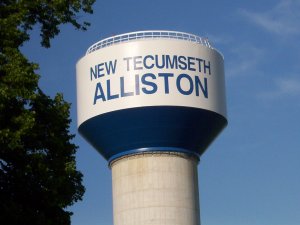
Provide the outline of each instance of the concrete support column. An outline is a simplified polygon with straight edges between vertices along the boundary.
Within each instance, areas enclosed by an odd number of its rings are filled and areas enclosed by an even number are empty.
[[[112,173],[114,225],[200,225],[199,198],[198,189],[197,168],[198,160],[182,153],[148,153],[124,157],[115,161],[111,165]]]

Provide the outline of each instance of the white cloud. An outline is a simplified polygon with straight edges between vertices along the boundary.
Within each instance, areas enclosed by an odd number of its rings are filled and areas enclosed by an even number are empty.
[[[276,82],[277,83],[278,91],[283,94],[294,95],[296,95],[300,94],[300,79],[296,79],[292,78],[293,79],[281,79]]]
[[[265,99],[273,99],[281,97],[292,97],[292,96],[296,97],[300,96],[300,78],[298,77],[292,76],[290,77],[282,78],[274,80],[273,85],[273,89],[274,90],[261,92],[258,96],[259,97],[261,97]]]
[[[300,0],[281,0],[279,3],[269,10],[264,12],[251,12],[247,10],[240,10],[241,15],[242,15],[250,21],[254,23],[269,32],[282,36],[289,36],[300,35]]]
[[[258,69],[263,59],[265,54],[263,49],[249,45],[241,45],[239,46],[234,46],[230,52],[230,56],[229,54],[226,59],[228,60],[228,68],[229,68],[226,72],[226,76],[230,77],[243,76],[251,74],[256,74],[258,73]]]
[[[225,71],[226,77],[231,78],[246,76],[251,75],[251,76],[260,74],[260,69],[261,65],[265,62],[265,57],[266,53],[265,49],[254,45],[250,43],[238,43],[232,36],[228,35],[221,34],[215,35],[210,33],[206,35],[209,39],[213,47],[214,47],[222,53],[227,53],[224,55],[225,67]],[[223,46],[224,51],[218,48],[218,46]]]

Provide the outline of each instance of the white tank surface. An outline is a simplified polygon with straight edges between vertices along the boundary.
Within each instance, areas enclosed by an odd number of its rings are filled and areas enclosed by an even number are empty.
[[[113,188],[113,195],[114,225],[200,225],[197,171],[198,159],[182,153],[146,153],[142,154],[122,157],[111,163]]]
[[[87,51],[86,55],[79,60],[76,66],[77,78],[78,130],[109,162],[122,156],[144,152],[163,151],[168,151],[185,153],[200,157],[215,138],[227,124],[224,71],[224,62],[223,55],[208,43],[207,39],[191,34],[174,31],[141,31],[117,35],[100,41],[92,45]]]

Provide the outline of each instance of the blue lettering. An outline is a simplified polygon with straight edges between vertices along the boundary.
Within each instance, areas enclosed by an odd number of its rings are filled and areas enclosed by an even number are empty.
[[[152,61],[154,60],[154,57],[152,55],[148,55],[144,57],[143,62],[145,68],[148,69],[152,69],[154,67],[154,63],[152,62],[152,64],[148,65],[147,66],[146,62],[149,57]]]
[[[111,100],[117,98],[119,98],[119,95],[117,94],[112,95],[111,93],[111,89],[110,86],[111,88],[110,81],[111,80],[108,80],[106,81],[107,85],[107,100]]]
[[[124,77],[120,77],[120,81],[121,95],[120,93],[121,97],[125,97],[132,96],[135,94],[132,92],[127,92],[126,94],[125,90],[124,85],[125,87]]]
[[[200,91],[199,88],[199,86],[205,98],[208,98],[207,80],[207,78],[204,78],[204,87],[202,84],[199,77],[197,76],[195,76],[196,96],[199,96]]]
[[[94,79],[97,79],[97,66],[95,66],[95,70],[94,71],[92,67],[90,67],[90,68],[91,82],[94,76]]]
[[[139,76],[137,73],[135,76],[135,89],[136,95],[140,95],[140,83]]]
[[[190,67],[195,65],[195,63],[196,62],[192,61],[196,59],[193,57],[188,57],[188,70],[193,71],[195,71],[195,69],[196,68]]]
[[[142,64],[142,59],[141,61],[142,57],[143,56],[137,56],[133,58],[134,64],[134,70],[141,70],[144,68],[140,66],[138,68],[138,64]]]
[[[184,95],[188,95],[192,94],[193,90],[193,81],[191,77],[189,75],[185,74],[180,74],[177,78],[176,82],[177,88],[180,93]],[[181,86],[181,81],[183,78],[187,79],[189,83],[189,89],[187,90],[183,90]]]
[[[177,59],[177,55],[174,55],[173,57],[173,61],[171,61],[171,59],[170,55],[166,55],[166,68],[177,69],[178,67]]]
[[[146,94],[152,94],[156,92],[157,91],[157,87],[156,83],[149,81],[145,80],[149,77],[153,79],[151,80],[155,80],[156,79],[155,75],[151,73],[147,73],[142,76],[141,81],[144,85],[151,87],[151,89],[150,90],[144,87],[143,86],[142,91]]]
[[[123,60],[126,60],[127,64],[127,71],[131,70],[130,69],[130,65],[129,61],[133,58],[131,57],[125,57],[127,58],[123,58]]]
[[[165,55],[162,55],[161,60],[161,65],[159,65],[159,62],[158,55],[155,55],[155,59],[156,65],[157,68],[162,69],[165,67]]]
[[[185,70],[187,69],[186,59],[187,58],[183,56],[179,56],[178,59],[179,65],[178,65],[180,69]]]
[[[201,66],[202,68],[201,63],[202,61],[203,63],[203,59],[198,58],[194,58],[196,59],[197,62],[198,60],[198,68],[199,68],[198,72],[201,72]]]
[[[96,85],[95,93],[94,97],[94,101],[93,104],[95,105],[98,99],[102,99],[102,101],[106,101],[106,100],[102,87],[100,82],[99,81]]]
[[[204,73],[206,73],[206,69],[210,70],[209,71],[209,76],[211,73],[210,66],[210,62],[209,60],[207,65],[205,59],[204,61]]]
[[[109,60],[109,63],[105,62],[105,64],[106,70],[108,75],[110,75],[110,73],[114,74],[115,72],[117,60],[114,60],[114,65],[111,60],[110,62]]]
[[[100,63],[102,64],[98,64],[97,71],[97,76],[98,74],[97,78],[104,76],[104,73],[100,73],[105,69],[103,67],[104,63]]]
[[[112,72],[113,75],[115,72],[117,60],[115,60],[114,63],[111,61],[99,64],[94,66],[94,70],[91,66],[90,69],[90,77],[92,82],[93,78],[96,79],[105,76],[105,73],[103,73],[104,69],[105,69],[106,69],[106,72],[109,76]],[[104,68],[104,65],[106,67]]]
[[[174,74],[172,73],[158,73],[159,78],[160,77],[163,77],[164,79],[165,89],[165,93],[168,94],[169,94],[169,79],[167,78],[172,77],[174,77]]]

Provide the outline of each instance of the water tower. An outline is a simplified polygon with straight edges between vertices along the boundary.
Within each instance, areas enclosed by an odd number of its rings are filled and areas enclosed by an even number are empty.
[[[197,166],[200,157],[208,146],[227,124],[226,111],[223,56],[206,39],[187,33],[172,31],[142,31],[123,34],[104,39],[92,45],[87,51],[85,56],[79,60],[76,67],[77,75],[78,128],[81,135],[107,160],[112,173],[114,225],[200,225]]]

